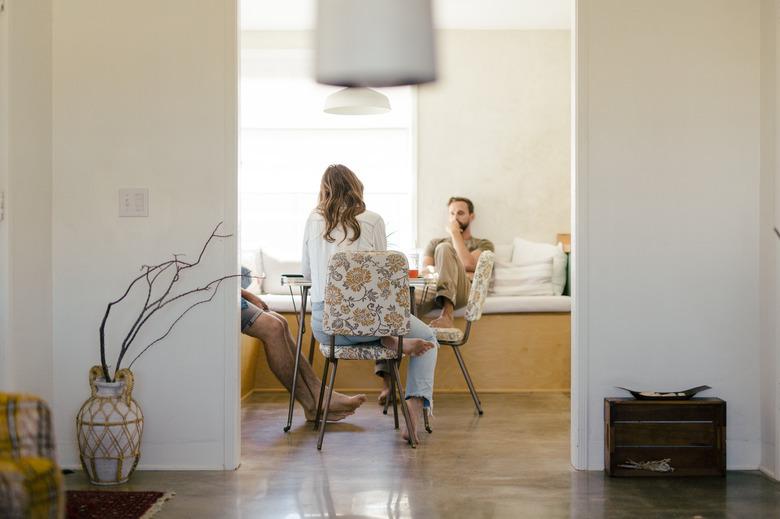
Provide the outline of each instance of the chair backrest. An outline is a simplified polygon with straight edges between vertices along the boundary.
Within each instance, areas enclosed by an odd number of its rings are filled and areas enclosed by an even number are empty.
[[[0,454],[0,458],[20,459],[28,457],[38,457],[47,458],[56,462],[54,437],[51,413],[47,404],[41,399],[32,395],[8,393],[0,393]]]
[[[370,252],[339,252],[333,255],[329,261],[323,313],[323,331],[330,335],[365,336],[403,336],[409,333],[410,325],[410,299],[407,258],[401,253],[394,251]]]
[[[495,259],[495,254],[490,251],[485,251],[480,254],[471,285],[470,292],[465,314],[466,320],[472,322],[481,318],[485,299],[487,295],[494,263]]]

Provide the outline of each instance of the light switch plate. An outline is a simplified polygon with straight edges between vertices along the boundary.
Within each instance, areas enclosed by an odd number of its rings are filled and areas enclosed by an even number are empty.
[[[149,213],[149,191],[145,188],[125,188],[119,190],[119,217],[148,217]]]

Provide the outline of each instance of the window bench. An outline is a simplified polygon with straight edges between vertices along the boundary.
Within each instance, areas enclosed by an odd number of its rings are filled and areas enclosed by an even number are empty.
[[[473,325],[470,342],[461,349],[479,393],[544,392],[568,392],[570,388],[570,316],[571,298],[567,296],[487,296],[482,318]],[[248,336],[242,336],[242,396],[253,391],[284,391],[283,387],[278,383],[268,368],[261,342]],[[338,389],[346,392],[377,391],[381,384],[369,363],[353,362],[340,367]],[[453,354],[446,347],[439,351],[434,390],[441,393],[467,393],[468,391]],[[293,334],[297,331],[297,320],[290,295],[266,295],[260,296],[271,309],[284,315]],[[315,350],[314,369],[320,375],[323,368],[323,357]],[[304,357],[308,355],[310,335],[307,320],[307,329],[303,344]],[[456,327],[465,327],[462,309],[456,312]],[[300,310],[300,297],[296,295],[295,308]]]

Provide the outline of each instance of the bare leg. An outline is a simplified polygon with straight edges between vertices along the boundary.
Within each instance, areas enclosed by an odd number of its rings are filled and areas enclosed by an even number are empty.
[[[334,391],[331,398],[331,402],[329,410],[330,413],[341,413],[346,412],[350,414],[363,404],[367,399],[366,394],[359,394],[351,397]],[[302,356],[299,362],[300,376],[304,381],[315,401],[315,407],[321,384],[320,380],[314,372],[310,364]],[[287,321],[282,315],[272,311],[267,313],[281,321],[285,331],[284,335],[286,338],[289,351],[293,363],[296,350],[296,344],[290,331]],[[311,419],[314,419],[314,412],[312,412]]]
[[[316,395],[318,395],[320,386],[320,380],[313,371],[308,363],[304,361],[302,355],[299,364],[299,375],[305,384],[312,398],[316,401]],[[278,321],[282,325],[283,329],[282,334],[293,363],[295,359],[294,357],[297,347],[289,328],[287,321],[282,315],[272,311],[265,312]]]
[[[453,311],[455,306],[460,307],[465,306],[469,295],[470,281],[464,267],[451,243],[444,242],[437,245],[434,254],[434,263],[439,276],[436,293],[436,302],[442,309],[440,315],[429,324],[434,328],[450,328],[454,327]]]
[[[390,392],[390,375],[387,373],[383,373],[382,376],[383,382],[383,386],[379,396],[378,401],[379,405],[383,405],[385,404]]]
[[[442,309],[440,315],[429,323],[429,326],[433,328],[452,328],[454,325],[453,313],[454,309],[454,305],[449,299],[442,297]]]
[[[411,430],[407,430],[404,428],[402,432],[402,437],[405,441],[409,441],[409,434],[411,433],[414,439],[415,443],[419,443],[419,438],[417,434],[417,425],[423,409],[423,399],[418,397],[407,398],[407,404],[409,411],[411,424],[410,425]]]
[[[290,353],[288,342],[288,331],[285,324],[269,312],[265,312],[243,333],[258,338],[263,342],[270,369],[276,377],[289,391],[294,365],[294,354]],[[309,383],[318,389],[320,384],[310,365],[302,360],[299,364],[300,374],[296,391],[296,400],[301,404],[308,419],[313,419],[316,411],[316,398],[310,388]],[[351,398],[341,395],[345,401],[341,401],[336,409],[336,401],[331,402],[331,413],[328,420],[340,420],[353,413],[366,399],[365,395],[360,395]]]

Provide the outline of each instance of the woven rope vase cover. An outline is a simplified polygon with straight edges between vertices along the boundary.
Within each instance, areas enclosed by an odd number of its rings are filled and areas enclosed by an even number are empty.
[[[143,415],[137,402],[132,399],[133,375],[128,369],[122,369],[117,373],[115,382],[108,383],[103,380],[101,366],[95,366],[90,369],[89,376],[92,395],[82,406],[77,417],[77,436],[82,466],[92,483],[98,485],[112,485],[126,482],[134,470],[140,458],[140,446],[143,427]]]

